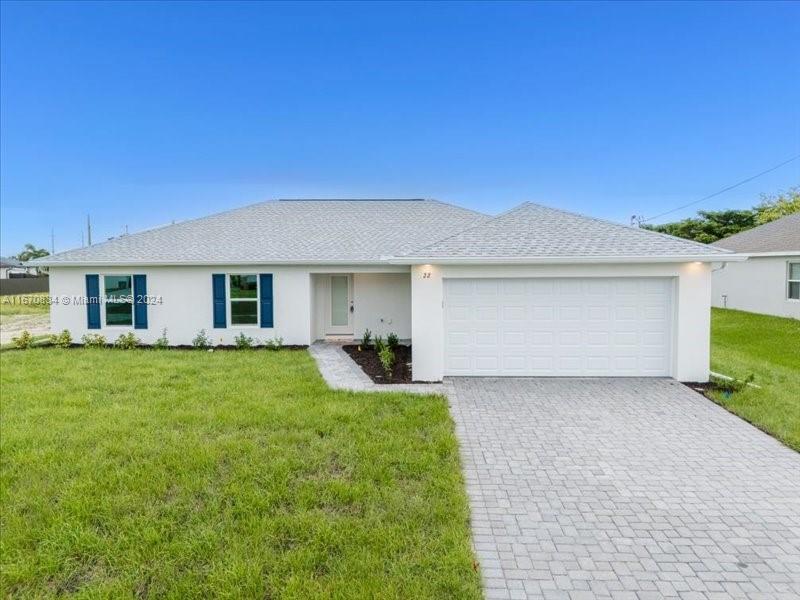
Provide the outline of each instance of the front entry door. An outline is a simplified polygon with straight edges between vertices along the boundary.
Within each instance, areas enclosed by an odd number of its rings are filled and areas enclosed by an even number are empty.
[[[328,326],[327,333],[330,335],[353,335],[352,314],[352,288],[350,275],[331,275],[329,284],[330,294],[330,305],[328,313]]]

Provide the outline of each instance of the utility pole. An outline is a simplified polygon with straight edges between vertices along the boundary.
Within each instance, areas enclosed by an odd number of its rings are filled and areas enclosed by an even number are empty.
[[[84,233],[85,232],[81,231],[81,247],[85,247],[85,244]]]
[[[90,215],[87,214],[87,236],[88,246],[91,246],[92,244],[91,228]]]
[[[51,228],[51,254],[55,254],[54,243],[54,230],[55,229]]]

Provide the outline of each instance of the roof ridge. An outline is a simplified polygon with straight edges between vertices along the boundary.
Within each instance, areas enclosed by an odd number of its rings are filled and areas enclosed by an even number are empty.
[[[537,206],[553,211],[572,216],[595,221],[603,224],[610,225],[630,231],[643,231],[652,234],[658,235],[669,239],[674,240],[708,249],[710,245],[680,237],[639,227],[635,227],[615,222],[610,220],[553,207],[548,206],[532,202],[526,202],[526,204]],[[725,249],[725,253],[732,252]]]
[[[472,211],[479,215],[488,217],[488,219],[479,223],[474,224],[467,227],[433,242],[405,252],[397,256],[399,258],[425,250],[425,249],[453,238],[472,229],[486,225],[502,216],[504,216],[524,206],[526,202],[523,203],[496,215],[492,216],[483,214],[476,211]],[[433,201],[448,205],[448,204],[437,200]],[[472,209],[464,209],[468,211]]]

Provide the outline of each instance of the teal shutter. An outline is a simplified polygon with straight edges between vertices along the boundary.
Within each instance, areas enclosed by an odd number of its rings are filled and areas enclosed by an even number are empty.
[[[226,312],[226,292],[225,288],[226,278],[225,274],[212,274],[213,313],[213,328],[226,328],[227,323]]]
[[[145,296],[147,295],[146,279],[146,275],[133,275],[134,312],[134,329],[148,329],[148,324],[147,305]]]
[[[99,274],[85,274],[86,286],[87,316],[87,329],[101,329],[100,305]]]
[[[274,326],[273,313],[273,274],[259,274],[260,303],[260,327],[265,328],[271,328]]]

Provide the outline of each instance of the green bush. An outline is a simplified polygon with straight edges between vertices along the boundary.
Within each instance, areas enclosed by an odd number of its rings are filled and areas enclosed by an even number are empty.
[[[392,377],[392,371],[395,361],[395,355],[392,349],[388,346],[384,346],[378,353],[378,357],[384,370],[388,379]]]
[[[160,337],[156,339],[156,340],[153,344],[153,348],[158,349],[165,349],[169,347],[169,342],[167,336],[167,328],[164,328]]]
[[[50,343],[58,347],[63,348],[67,348],[71,346],[72,342],[72,337],[69,331],[65,329],[61,333],[57,334],[52,334],[49,339]]]
[[[115,348],[127,350],[136,348],[140,344],[140,340],[137,338],[133,332],[128,332],[130,333],[120,335],[115,342],[114,344]]]
[[[197,349],[208,349],[211,345],[212,341],[210,337],[207,336],[205,329],[201,329],[193,339],[192,342],[192,346]]]
[[[235,344],[237,349],[249,349],[253,347],[254,341],[252,337],[247,336],[242,332],[234,338]]]
[[[382,336],[379,335],[375,337],[374,345],[376,353],[379,354],[386,346],[386,344]]]
[[[264,340],[264,346],[269,350],[279,350],[283,345],[283,337],[275,337],[273,338]]]
[[[365,329],[363,336],[362,334],[361,344],[364,349],[368,348],[372,342],[372,333],[369,329]]]
[[[108,344],[104,335],[98,334],[89,334],[82,336],[81,340],[84,346],[88,348],[95,348],[104,347]]]
[[[395,350],[399,344],[399,339],[396,333],[392,332],[387,335],[387,344],[390,349]]]
[[[32,344],[33,338],[32,334],[28,331],[24,329],[18,337],[13,337],[12,342],[13,346],[18,349],[25,349],[29,348]]]

